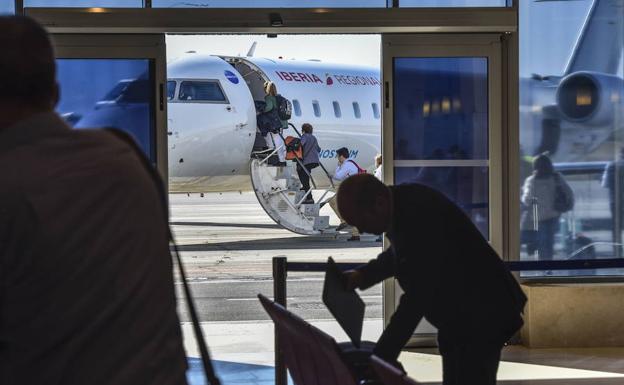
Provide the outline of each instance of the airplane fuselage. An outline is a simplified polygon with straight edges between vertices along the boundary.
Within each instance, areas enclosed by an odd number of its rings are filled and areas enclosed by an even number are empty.
[[[335,167],[337,159],[335,150],[341,147],[348,147],[352,157],[362,167],[372,170],[375,155],[380,153],[381,119],[379,71],[371,68],[328,64],[312,61],[275,60],[254,58],[226,58],[192,54],[169,65],[168,72],[170,87],[175,83],[175,91],[168,104],[169,128],[169,187],[171,192],[197,192],[242,190],[250,188],[249,165],[251,152],[263,139],[257,137],[255,101],[264,101],[263,83],[267,80],[275,82],[279,93],[290,100],[293,105],[292,117],[289,122],[299,129],[303,123],[311,123],[321,148],[319,155],[322,164],[331,173]],[[313,174],[317,186],[329,186],[329,179],[319,167]],[[202,91],[203,95],[188,95],[191,88]],[[297,136],[293,129],[284,130],[284,136]]]

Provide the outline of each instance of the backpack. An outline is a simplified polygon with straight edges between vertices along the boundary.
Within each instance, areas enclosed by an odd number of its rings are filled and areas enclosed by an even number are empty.
[[[565,183],[562,179],[561,175],[557,174],[555,176],[555,194],[554,201],[553,205],[555,210],[561,213],[567,212],[573,209],[574,205],[574,197],[567,193],[566,189],[564,188],[563,183]]]
[[[287,136],[284,141],[286,146],[286,160],[303,159],[303,152],[302,150],[301,139],[290,136]]]
[[[275,114],[273,110],[266,113],[262,113],[257,116],[257,126],[261,132],[262,136],[266,136],[269,132],[274,133],[279,133],[281,128],[281,122],[279,118],[276,113]]]
[[[292,104],[289,100],[278,94],[276,97],[278,115],[281,120],[288,120],[291,118],[292,112]]]
[[[358,171],[357,174],[366,174],[367,172],[366,170],[361,168],[356,162],[350,159],[348,159],[348,161],[355,165]]]

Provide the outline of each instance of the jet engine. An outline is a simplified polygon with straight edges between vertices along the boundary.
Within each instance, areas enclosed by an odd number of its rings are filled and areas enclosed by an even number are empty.
[[[624,80],[618,76],[601,73],[585,71],[580,71],[571,74],[562,79],[557,90],[556,99],[561,116],[565,120],[581,123],[590,126],[611,126],[615,119],[615,114],[623,107],[624,93]]]

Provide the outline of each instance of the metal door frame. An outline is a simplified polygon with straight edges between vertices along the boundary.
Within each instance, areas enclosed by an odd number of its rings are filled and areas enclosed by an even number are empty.
[[[166,80],[166,59],[165,38],[163,34],[140,35],[136,34],[125,35],[121,34],[112,35],[100,34],[53,34],[52,37],[56,58],[79,59],[152,59],[154,64],[153,88],[155,93],[153,97],[154,103],[154,121],[155,125],[154,140],[156,163],[156,167],[166,182],[168,178],[167,111],[167,104],[165,92]]]
[[[489,227],[490,241],[493,247],[504,259],[508,259],[509,233],[505,203],[508,199],[506,174],[509,163],[503,155],[508,151],[511,134],[508,113],[509,94],[508,79],[504,81],[503,76],[510,74],[505,69],[508,46],[506,34],[420,34],[382,35],[382,71],[383,81],[382,102],[383,106],[382,147],[384,155],[383,170],[385,182],[391,185],[394,181],[394,149],[393,58],[398,57],[488,57],[488,115],[489,219]],[[384,284],[384,305],[383,309],[385,326],[389,321],[391,315],[398,305],[399,290],[395,280],[387,280]],[[426,335],[411,341],[412,343],[431,344],[431,335]]]

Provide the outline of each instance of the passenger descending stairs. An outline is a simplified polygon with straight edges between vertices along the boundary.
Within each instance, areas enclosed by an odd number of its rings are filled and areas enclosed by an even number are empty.
[[[251,159],[250,172],[252,185],[258,200],[260,204],[266,212],[276,223],[293,232],[304,235],[335,234],[334,228],[329,228],[329,216],[323,216],[319,215],[320,207],[332,197],[335,189],[330,176],[324,168],[325,173],[329,179],[331,187],[320,191],[316,189],[317,184],[310,174],[311,189],[307,191],[300,190],[301,185],[296,170],[296,163],[292,161],[287,161],[286,166],[274,166],[269,164],[269,159],[277,154],[277,149],[273,149],[257,154]],[[320,195],[313,204],[303,204],[308,194],[312,194],[312,190],[319,191]],[[300,135],[296,128],[291,124],[298,136]]]

